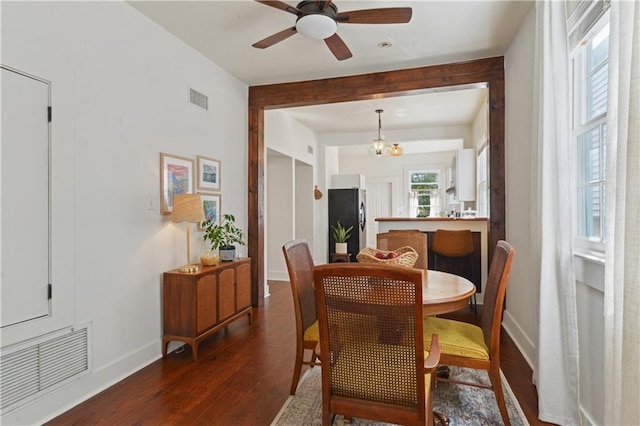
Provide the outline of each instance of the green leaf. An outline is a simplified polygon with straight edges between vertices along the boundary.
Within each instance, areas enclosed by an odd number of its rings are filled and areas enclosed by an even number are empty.
[[[218,249],[219,247],[232,246],[235,244],[245,245],[244,241],[245,235],[243,231],[235,226],[235,217],[231,214],[224,214],[220,225],[215,224],[208,220],[204,221],[202,226],[204,231],[203,239],[211,244],[211,249]]]

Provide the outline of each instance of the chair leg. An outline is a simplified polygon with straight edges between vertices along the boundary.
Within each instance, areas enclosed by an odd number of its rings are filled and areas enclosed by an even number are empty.
[[[304,348],[300,347],[296,347],[296,355],[293,374],[292,382],[290,392],[291,395],[294,395],[297,389],[298,384],[300,377],[303,359],[304,353]]]
[[[499,368],[495,369],[490,369],[488,373],[493,389],[497,402],[501,415],[505,426],[511,426],[509,418],[505,400],[501,381]]]
[[[331,426],[333,423],[335,416],[335,415],[331,413],[327,408],[326,410],[323,406],[322,421],[322,425],[325,426]]]
[[[475,272],[474,263],[473,252],[468,255],[468,257],[470,262],[471,276],[471,280],[474,284],[475,286]],[[474,293],[470,301],[472,305],[472,308],[475,314],[477,314],[477,304],[476,293]]]

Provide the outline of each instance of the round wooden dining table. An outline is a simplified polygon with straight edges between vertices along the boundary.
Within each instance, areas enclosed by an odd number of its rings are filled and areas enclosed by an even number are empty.
[[[476,289],[475,285],[470,281],[463,277],[449,273],[431,270],[427,270],[423,275],[423,315],[430,316],[442,314],[454,311],[463,308],[468,304],[469,298],[475,293]]]

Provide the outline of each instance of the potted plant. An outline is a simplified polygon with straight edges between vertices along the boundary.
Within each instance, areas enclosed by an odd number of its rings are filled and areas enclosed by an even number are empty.
[[[353,226],[346,228],[338,221],[336,226],[331,226],[333,230],[333,234],[336,245],[335,249],[335,253],[342,254],[347,253],[347,242],[350,237]]]
[[[210,243],[213,250],[218,249],[221,261],[230,261],[234,259],[235,255],[235,244],[239,244],[244,245],[244,234],[242,230],[235,226],[235,217],[231,214],[223,214],[222,221],[219,225],[207,220],[203,221],[202,225],[204,232],[203,238]]]

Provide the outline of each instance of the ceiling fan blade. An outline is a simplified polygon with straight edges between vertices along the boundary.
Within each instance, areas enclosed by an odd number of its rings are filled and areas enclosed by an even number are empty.
[[[412,8],[408,7],[401,7],[397,8],[389,8],[367,9],[338,13],[336,17],[336,21],[343,23],[368,24],[386,24],[407,23],[411,20],[412,14]]]
[[[294,14],[298,16],[302,14],[300,10],[282,1],[276,0],[254,0],[257,2],[269,6],[288,12]]]
[[[264,49],[284,40],[297,33],[296,26],[289,28],[274,34],[268,37],[253,44],[252,46],[256,48]]]
[[[352,57],[352,53],[336,32],[335,34],[328,38],[324,40],[326,44],[337,59],[341,61]]]

